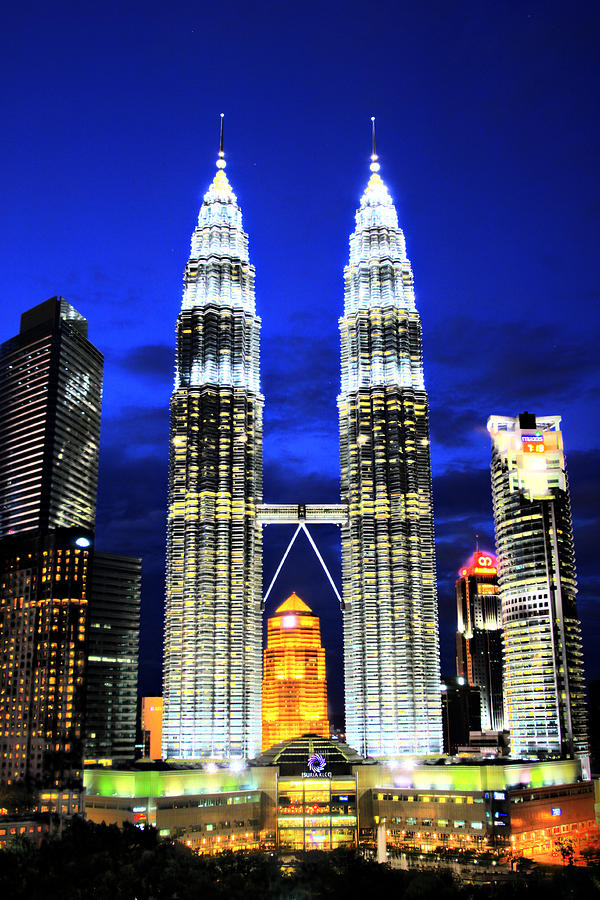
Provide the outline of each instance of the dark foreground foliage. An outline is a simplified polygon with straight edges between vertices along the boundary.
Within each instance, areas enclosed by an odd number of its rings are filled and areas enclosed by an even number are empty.
[[[310,900],[318,898],[349,900],[384,896],[400,900],[562,900],[600,899],[600,869],[568,867],[549,876],[537,872],[526,877],[488,884],[465,885],[447,870],[405,872],[381,865],[348,851],[321,852],[317,851],[301,854],[293,865],[282,866],[280,858],[274,854],[257,852],[225,853],[217,857],[199,857],[180,844],[159,840],[155,830],[98,825],[75,819],[62,836],[49,838],[38,848],[22,839],[0,854],[0,897],[4,900],[181,900],[211,900],[215,898],[273,898],[277,900]]]

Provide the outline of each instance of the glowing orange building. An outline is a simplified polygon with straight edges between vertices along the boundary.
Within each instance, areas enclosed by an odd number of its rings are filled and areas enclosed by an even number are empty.
[[[262,750],[284,741],[309,732],[329,738],[329,726],[327,711],[325,652],[321,645],[320,620],[294,592],[290,597],[281,604],[268,622],[267,646],[264,655],[262,734]]]

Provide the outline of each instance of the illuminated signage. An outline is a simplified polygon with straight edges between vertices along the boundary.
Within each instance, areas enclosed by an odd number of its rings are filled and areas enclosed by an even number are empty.
[[[310,756],[307,764],[308,768],[313,774],[317,774],[321,773],[324,769],[326,764],[325,758],[320,754],[317,753]]]
[[[460,569],[460,576],[475,575],[497,575],[496,561],[494,557],[486,553],[481,554],[475,553],[471,560],[471,565],[467,568]]]
[[[521,434],[521,441],[523,445],[523,451],[531,453],[544,453],[544,437],[540,431],[537,431],[532,435]]]
[[[325,772],[324,771],[326,763],[325,757],[321,754],[315,753],[308,758],[307,766],[310,771],[302,773],[303,778],[319,777],[320,778],[331,778],[331,773]]]
[[[552,808],[552,816],[560,816],[562,812],[561,808],[555,807],[556,808]]]

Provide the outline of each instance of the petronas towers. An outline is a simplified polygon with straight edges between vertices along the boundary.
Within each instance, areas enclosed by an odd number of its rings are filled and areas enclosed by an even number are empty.
[[[261,743],[262,549],[262,398],[259,375],[259,319],[255,312],[254,279],[240,208],[226,176],[222,144],[216,174],[201,207],[185,275],[182,307],[177,323],[177,361],[171,415],[165,633],[163,756],[184,759],[242,759],[256,755]],[[356,216],[356,229],[350,240],[350,261],[345,271],[345,309],[341,321],[342,384],[339,398],[346,712],[347,741],[363,754],[378,757],[409,753],[440,753],[442,742],[437,611],[427,397],[423,382],[420,320],[415,307],[411,269],[392,199],[379,175],[377,157],[373,151],[371,176]],[[298,518],[304,508],[299,497]]]

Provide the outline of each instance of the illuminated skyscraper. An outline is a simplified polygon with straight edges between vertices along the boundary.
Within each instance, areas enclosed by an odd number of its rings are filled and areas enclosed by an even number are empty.
[[[216,173],[202,203],[185,274],[182,307],[177,322],[177,350],[175,384],[171,402],[164,672],[163,755],[176,758],[228,758],[253,756],[260,748],[261,710],[261,534],[255,513],[262,496],[262,423],[263,401],[259,384],[259,343],[260,321],[255,312],[254,269],[249,263],[247,234],[243,231],[241,210],[224,171],[225,163],[221,144]]]
[[[479,687],[481,704],[481,728],[485,731],[501,731],[504,727],[503,696],[502,641],[503,637],[501,609],[497,575],[497,565],[495,557],[477,549],[466,566],[461,569],[456,584],[457,612],[457,675],[463,677],[469,685]]]
[[[513,757],[531,757],[541,755],[586,756],[587,736],[581,632],[576,607],[576,575],[569,493],[560,416],[537,417],[529,412],[516,417],[491,416],[487,423],[492,439],[492,486],[499,582],[504,629],[504,673],[505,706]]]
[[[88,321],[63,298],[55,297],[22,314],[20,333],[0,347],[0,779],[4,782],[24,781],[34,787],[72,789],[82,782],[86,647],[90,575],[95,517],[102,386],[103,355],[87,340]]]
[[[342,530],[344,613],[346,722],[347,741],[363,755],[384,756],[405,753],[439,753],[442,749],[438,628],[427,394],[423,382],[420,318],[415,306],[412,271],[393,201],[380,176],[374,145],[371,175],[356,215],[356,229],[350,238],[350,261],[345,270],[345,310],[341,321],[341,393],[339,399],[342,501],[348,504],[349,520]]]
[[[268,620],[267,646],[264,653],[262,750],[266,750],[277,743],[308,733],[329,737],[329,726],[327,711],[325,652],[321,645],[320,620],[294,592]]]
[[[85,700],[86,635],[88,612],[92,532],[62,528],[43,534],[9,537],[0,542],[0,782],[24,781],[36,787],[74,787],[81,784],[83,765],[83,735]]]
[[[71,526],[93,530],[95,521],[103,366],[103,355],[87,340],[89,322],[62,297],[54,297],[22,314],[20,333],[0,346],[0,537]]]

